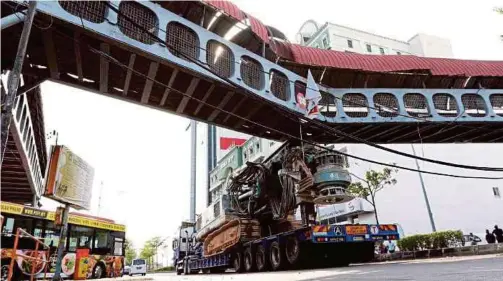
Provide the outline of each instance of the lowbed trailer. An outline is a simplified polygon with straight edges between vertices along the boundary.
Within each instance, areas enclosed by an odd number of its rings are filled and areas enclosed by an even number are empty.
[[[303,268],[311,268],[335,266],[346,266],[352,263],[370,262],[374,257],[375,242],[400,239],[397,226],[392,224],[380,225],[317,225],[298,229],[269,236],[243,243],[239,243],[227,249],[223,252],[206,257],[202,252],[187,257],[177,263],[177,273],[193,274],[201,272],[206,273],[221,273],[228,269],[232,269],[238,272],[246,272]]]

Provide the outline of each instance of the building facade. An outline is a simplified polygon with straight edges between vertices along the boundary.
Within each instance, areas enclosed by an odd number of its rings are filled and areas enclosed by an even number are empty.
[[[452,48],[449,40],[444,38],[423,34],[416,34],[407,41],[403,41],[336,24],[327,22],[322,26],[312,20],[308,20],[303,24],[298,33],[296,40],[301,45],[338,51],[364,54],[387,55],[411,55],[429,57],[453,58]]]

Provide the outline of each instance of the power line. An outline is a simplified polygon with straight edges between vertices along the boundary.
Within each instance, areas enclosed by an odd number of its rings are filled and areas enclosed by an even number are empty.
[[[115,58],[88,45],[86,46],[90,51],[108,59],[121,67],[131,71],[140,76],[146,79],[165,87],[186,97],[195,100],[212,108],[220,111],[258,126],[285,136],[294,139],[310,144],[316,147],[337,153],[348,157],[375,164],[411,171],[429,174],[459,178],[483,179],[496,180],[503,179],[503,177],[489,177],[465,176],[442,173],[426,171],[421,171],[406,167],[381,162],[352,155],[327,148],[311,141],[305,140],[287,133],[275,129],[258,123],[249,119],[245,118],[223,109],[217,107],[169,86],[146,75],[137,71],[122,63]],[[80,43],[78,40],[59,31],[55,30],[59,34],[70,39],[71,40]],[[485,167],[476,167],[480,169]],[[211,68],[207,70],[211,72]],[[307,122],[311,121],[309,118]],[[195,63],[199,65],[196,61]],[[231,80],[232,84],[234,84]]]

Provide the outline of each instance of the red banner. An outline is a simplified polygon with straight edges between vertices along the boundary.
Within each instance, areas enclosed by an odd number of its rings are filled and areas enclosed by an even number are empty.
[[[220,137],[220,149],[222,150],[226,150],[234,146],[240,146],[246,142],[246,139],[236,138]]]

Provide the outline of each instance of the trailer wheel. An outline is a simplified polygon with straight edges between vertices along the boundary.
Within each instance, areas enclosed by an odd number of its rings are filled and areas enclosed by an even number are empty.
[[[300,243],[297,238],[298,237],[292,236],[290,236],[286,238],[285,251],[286,258],[288,261],[290,265],[295,265],[299,263],[300,257],[301,247]]]
[[[243,271],[243,256],[241,252],[239,250],[235,252],[232,261],[233,267],[236,273],[239,273]]]
[[[276,241],[275,241],[271,243],[269,252],[270,262],[271,266],[274,271],[281,269],[284,265],[284,253],[281,249],[280,244]]]
[[[244,268],[246,272],[251,272],[255,271],[255,263],[253,254],[252,249],[253,248],[249,247],[244,251]]]
[[[260,271],[264,271],[267,269],[267,265],[266,252],[265,248],[263,245],[259,245],[256,250],[255,255],[255,260],[257,271],[262,272]]]

